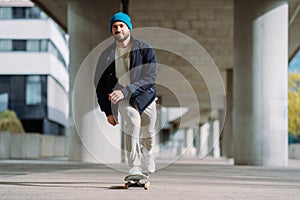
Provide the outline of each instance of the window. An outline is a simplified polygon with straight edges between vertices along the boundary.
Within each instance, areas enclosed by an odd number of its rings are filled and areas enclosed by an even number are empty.
[[[46,40],[41,40],[40,43],[40,51],[43,52],[47,52],[48,49],[47,44],[48,46],[48,41]]]
[[[0,5],[0,19],[48,19],[49,17],[37,7],[1,7]]]
[[[11,19],[12,17],[12,8],[10,7],[0,7],[0,19]]]
[[[49,52],[56,56],[59,61],[66,67],[66,62],[64,58],[53,42],[52,43],[49,39],[33,40],[35,39],[23,40],[22,40],[2,39],[0,39],[0,52],[14,51],[41,52]]]
[[[13,10],[13,19],[24,19],[26,15],[26,8],[22,7],[14,7]]]
[[[64,59],[60,52],[58,50],[56,46],[50,41],[48,43],[48,52],[50,52],[54,54],[57,58],[57,59],[61,61],[64,66],[66,66],[65,60]]]
[[[14,40],[12,41],[13,43],[13,51],[26,51],[26,40]]]
[[[38,52],[39,50],[39,45],[40,41],[38,40],[27,40],[26,46],[26,50],[29,51]]]
[[[34,76],[27,76],[26,83],[26,105],[34,105],[41,104],[42,102],[42,90],[41,81],[41,77],[36,75],[32,75]]]
[[[12,49],[12,40],[0,40],[0,51],[11,51]]]
[[[31,19],[39,19],[40,17],[40,11],[37,7],[34,7],[30,8],[26,8],[26,18]]]

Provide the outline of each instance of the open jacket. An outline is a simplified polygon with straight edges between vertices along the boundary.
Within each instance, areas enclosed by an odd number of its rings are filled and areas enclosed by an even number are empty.
[[[123,93],[125,98],[129,100],[130,103],[136,107],[141,114],[152,102],[156,97],[156,87],[155,82],[157,78],[157,66],[155,53],[153,49],[146,42],[137,39],[131,38],[132,46],[130,54],[130,84],[123,87],[119,84],[116,76],[115,61],[115,57],[116,43],[114,43],[107,48],[103,52],[100,56],[97,64],[94,83],[95,83],[98,102],[102,111],[105,112],[106,116],[113,114],[113,115],[117,116],[118,111],[117,105],[113,104],[109,101],[108,96],[113,90],[121,90]]]

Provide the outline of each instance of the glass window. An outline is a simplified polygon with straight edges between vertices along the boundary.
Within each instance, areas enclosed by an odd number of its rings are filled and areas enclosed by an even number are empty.
[[[50,41],[49,40],[48,51],[55,55],[58,60],[66,67],[66,65],[65,61],[63,57],[54,44]]]
[[[39,19],[40,17],[40,10],[36,7],[30,7],[32,8],[27,8],[26,11],[26,18],[33,19]]]
[[[13,7],[13,18],[16,19],[24,19],[26,15],[26,9],[23,7]]]
[[[55,58],[56,56],[59,60],[58,51],[52,42],[49,41],[48,46],[48,51],[53,54],[55,55]]]
[[[49,40],[41,40],[40,43],[40,51],[42,52],[46,52],[48,48],[47,49],[48,41]]]
[[[0,19],[11,19],[12,17],[12,8],[10,7],[0,7]]]
[[[26,49],[27,51],[31,51],[38,52],[39,50],[39,40],[27,40],[26,45]]]
[[[0,51],[12,51],[12,40],[7,40],[3,39],[5,40],[0,40]]]
[[[26,51],[26,40],[13,40],[13,51]]]
[[[41,77],[36,75],[32,75],[34,76],[27,76],[26,83],[26,105],[32,105],[41,104],[42,102],[42,92],[41,81]]]
[[[39,11],[41,12],[40,15],[40,19],[47,19],[50,18],[46,15],[47,14],[42,11]]]

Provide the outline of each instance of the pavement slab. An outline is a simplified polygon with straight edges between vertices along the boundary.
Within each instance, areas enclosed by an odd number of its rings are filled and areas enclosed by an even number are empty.
[[[211,200],[216,199],[260,199],[264,200],[269,199],[296,200],[300,200],[300,165],[295,165],[285,168],[258,167],[256,166],[235,166],[230,162],[217,162],[213,160],[207,162],[195,159],[183,159],[169,165],[153,174],[150,178],[151,185],[149,191],[142,188],[134,188],[124,189],[124,180],[125,172],[114,169],[103,164],[80,163],[64,161],[0,161],[0,200],[66,200],[72,200],[127,199],[133,200],[138,199],[148,200],[171,199],[179,200],[186,199],[207,199]],[[116,168],[126,170],[126,164],[115,164]],[[158,165],[164,165],[168,160],[158,160]]]

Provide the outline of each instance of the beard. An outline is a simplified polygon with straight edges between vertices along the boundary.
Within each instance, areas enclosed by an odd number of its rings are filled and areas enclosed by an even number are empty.
[[[123,35],[120,31],[119,34],[117,33],[114,35],[114,39],[118,42],[123,42],[124,41],[130,36],[129,32],[125,32]]]

